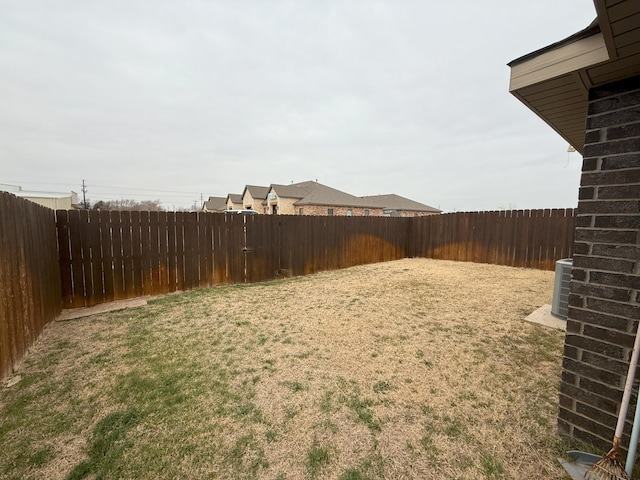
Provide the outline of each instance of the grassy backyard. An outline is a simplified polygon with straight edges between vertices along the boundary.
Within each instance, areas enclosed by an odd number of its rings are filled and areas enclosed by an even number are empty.
[[[0,478],[7,479],[171,479],[175,478],[266,479],[568,479],[555,459],[565,450],[555,431],[563,333],[522,321],[528,314],[552,299],[553,272],[421,259],[409,259],[260,284],[220,287],[172,295],[150,301],[147,306],[50,324],[16,373],[21,381],[0,391]]]

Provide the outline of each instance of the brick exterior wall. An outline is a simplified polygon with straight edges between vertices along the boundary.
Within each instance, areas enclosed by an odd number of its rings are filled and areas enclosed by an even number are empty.
[[[295,213],[299,215],[299,208],[303,208],[303,215],[315,215],[324,216],[328,215],[328,209],[333,209],[333,216],[347,216],[347,210],[351,210],[353,216],[365,216],[365,208],[340,206],[326,205],[305,205],[297,208]],[[369,216],[382,216],[382,209],[369,208]]]
[[[297,209],[294,205],[299,199],[295,198],[277,197],[275,202],[270,200],[270,204],[277,203],[277,214],[292,215],[297,214]],[[269,213],[273,213],[273,208],[271,205]]]
[[[235,209],[250,209],[255,210],[262,214],[267,212],[265,211],[265,207],[262,203],[262,199],[254,199],[248,190],[246,190],[242,198],[242,205]]]
[[[328,209],[333,209],[333,216],[347,216],[347,210],[351,210],[353,216],[384,216],[384,209],[373,207],[366,208],[362,207],[336,206],[328,205],[305,205],[301,207],[295,206],[295,210],[291,214],[300,215],[300,208],[302,208],[302,215],[324,216],[328,215]],[[428,215],[439,214],[436,212],[397,211],[397,216],[408,217],[426,216]],[[279,210],[279,213],[285,214],[282,210]],[[366,211],[368,211],[368,215],[365,215]],[[290,210],[285,213],[290,213]]]
[[[640,311],[640,156],[640,77],[591,89],[586,124],[584,156],[579,199],[574,257],[560,391],[559,432],[606,450],[611,444]],[[623,445],[627,446],[635,403],[634,394],[628,416]]]

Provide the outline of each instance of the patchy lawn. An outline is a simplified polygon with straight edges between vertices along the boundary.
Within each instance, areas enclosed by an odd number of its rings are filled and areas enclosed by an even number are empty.
[[[242,479],[568,479],[555,459],[564,449],[555,431],[563,333],[522,321],[529,313],[552,299],[553,272],[423,259],[407,259],[261,284],[221,287],[167,296],[150,302],[147,306],[50,324],[17,373],[22,381],[0,391],[0,474],[3,479],[197,478]]]

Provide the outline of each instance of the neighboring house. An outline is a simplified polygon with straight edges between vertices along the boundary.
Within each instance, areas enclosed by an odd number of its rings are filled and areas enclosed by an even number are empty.
[[[227,209],[230,210],[236,210],[243,209],[242,200],[242,194],[228,194],[226,200]]]
[[[366,196],[361,198],[367,203],[373,206],[375,205],[383,210],[383,215],[388,216],[412,217],[439,214],[442,211],[429,206],[400,196],[395,194],[385,194],[387,195]]]
[[[227,197],[212,197],[210,196],[208,200],[204,202],[202,207],[202,211],[207,212],[223,212],[227,207]]]
[[[566,39],[511,62],[510,91],[584,156],[578,200],[577,222],[559,400],[558,428],[560,433],[604,449],[609,447],[613,436],[640,312],[640,0],[594,0],[597,19],[587,28]],[[632,416],[628,415],[623,445],[627,445]]]
[[[304,215],[345,215],[348,208],[353,208],[359,202],[359,198],[313,181],[307,181],[295,184],[287,185],[273,184],[269,192],[268,201],[268,213],[275,214]],[[340,207],[344,208],[345,212],[340,212]]]
[[[358,197],[313,181],[308,181],[295,184],[287,185],[272,184],[267,196],[267,208],[265,212],[269,214],[354,216],[381,216],[385,215],[420,216],[440,213],[438,209],[395,195],[384,195],[365,197]]]
[[[35,191],[28,191],[22,190],[22,187],[13,185],[0,184],[0,190],[9,192],[18,197],[24,198],[40,205],[56,210],[68,210],[80,208],[77,193],[72,191],[69,193],[49,192]]]
[[[265,213],[267,195],[271,187],[250,185],[246,185],[242,194],[242,205],[241,209],[246,209],[255,210],[261,213]]]

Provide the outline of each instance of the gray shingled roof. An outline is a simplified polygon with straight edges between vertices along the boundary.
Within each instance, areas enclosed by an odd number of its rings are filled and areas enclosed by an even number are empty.
[[[324,205],[369,208],[376,208],[411,211],[440,213],[441,211],[430,206],[393,194],[358,197],[312,181],[308,181],[297,184],[287,185],[272,185],[278,196],[290,198],[300,198],[295,204],[296,206],[311,205]]]
[[[212,197],[210,196],[208,200],[204,202],[203,208],[209,211],[221,211],[226,209],[227,205],[227,197]]]
[[[228,194],[227,199],[232,201],[234,204],[237,203],[241,203],[242,201],[242,194]]]
[[[360,206],[365,206],[360,198],[333,188],[320,184],[314,182],[315,186],[308,194],[294,204],[297,206],[308,205],[320,205],[343,206],[351,206],[355,207]]]
[[[368,196],[360,197],[371,206],[384,209],[403,210],[427,212],[441,213],[441,210],[435,208],[400,196],[395,194],[386,194],[382,195]]]
[[[266,199],[268,193],[271,188],[267,186],[245,185],[245,191],[248,190],[253,199],[262,200]]]
[[[308,195],[314,190],[322,185],[316,182],[312,181],[307,181],[294,184],[287,185],[273,184],[271,186],[279,197],[284,198],[293,198],[302,199]]]

